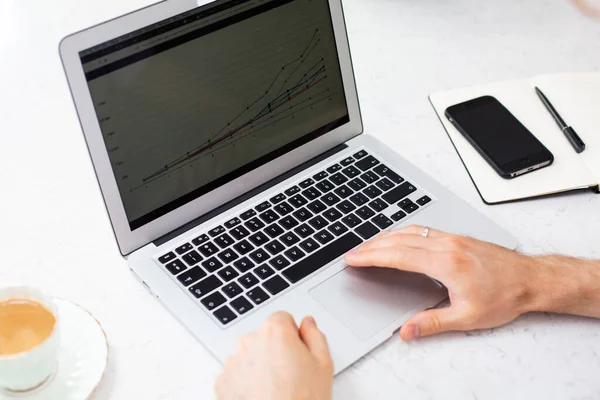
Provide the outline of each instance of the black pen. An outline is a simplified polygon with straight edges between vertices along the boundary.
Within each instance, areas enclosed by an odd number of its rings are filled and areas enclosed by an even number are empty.
[[[535,87],[536,92],[541,100],[556,122],[573,147],[578,154],[584,151],[586,147],[585,143],[581,139],[571,126],[568,126],[558,113],[544,94],[543,94],[539,88]]]

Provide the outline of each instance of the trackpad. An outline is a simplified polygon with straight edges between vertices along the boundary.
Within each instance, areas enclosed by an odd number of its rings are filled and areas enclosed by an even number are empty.
[[[406,319],[414,313],[436,305],[447,296],[447,291],[439,286],[426,276],[389,269],[379,268],[347,268],[309,291],[310,295],[358,337],[363,340],[368,339],[379,332],[402,318]],[[390,334],[400,326],[391,326]]]

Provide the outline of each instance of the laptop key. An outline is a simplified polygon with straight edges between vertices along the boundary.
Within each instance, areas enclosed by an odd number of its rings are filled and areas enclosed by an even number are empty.
[[[344,233],[348,231],[348,228],[341,223],[339,222],[335,222],[335,223],[329,226],[328,229],[331,232],[337,236],[339,236]]]
[[[228,307],[224,306],[212,314],[224,325],[226,325],[237,318],[237,317],[233,311]]]
[[[411,203],[401,208],[405,211],[405,212],[409,214],[412,213],[418,209],[418,206],[414,203],[411,202]]]
[[[365,220],[369,219],[375,215],[375,213],[373,210],[366,206],[359,208],[356,212],[356,214]]]
[[[236,260],[233,264],[237,270],[241,272],[242,273],[246,272],[251,269],[255,267],[255,264],[246,257]]]
[[[324,218],[320,216],[317,216],[308,221],[310,222],[309,223],[314,229],[319,230],[327,226],[329,224],[328,223]]]
[[[257,214],[255,210],[251,209],[246,211],[240,215],[241,219],[245,221],[253,217]]]
[[[417,190],[411,183],[406,182],[386,193],[381,197],[390,204],[395,203],[409,195]]]
[[[226,233],[222,235],[213,240],[217,245],[223,249],[228,247],[229,246],[234,243],[234,240]]]
[[[353,166],[349,166],[349,167],[344,169],[342,172],[346,177],[350,178],[354,178],[360,175],[361,173],[362,172]]]
[[[220,293],[216,292],[212,294],[201,300],[201,303],[210,311],[211,311],[225,303],[227,301],[225,297]]]
[[[235,278],[239,276],[239,275],[240,274],[231,267],[229,266],[222,269],[217,272],[220,277],[226,282],[228,282]]]
[[[318,214],[325,210],[327,207],[319,200],[315,200],[306,207],[311,210],[313,213]]]
[[[340,162],[340,164],[344,167],[346,167],[351,164],[355,162],[355,159],[351,157],[348,157]]]
[[[282,216],[284,216],[290,213],[294,210],[286,201],[283,202],[279,204],[274,207],[277,212]]]
[[[275,269],[280,271],[286,267],[290,265],[290,263],[286,258],[281,255],[278,256],[270,260],[269,263]]]
[[[237,296],[243,292],[242,288],[236,283],[234,282],[230,282],[232,283],[227,284],[222,288],[222,292],[226,294],[229,298],[233,298]]]
[[[197,266],[177,276],[177,279],[186,287],[203,278],[208,275],[203,269]]]
[[[424,196],[416,201],[421,206],[423,206],[431,202],[431,198],[428,196]]]
[[[402,212],[404,211],[399,211],[391,216],[392,219],[397,222],[398,221],[405,217],[406,217],[406,213]]]
[[[308,253],[312,253],[313,252],[319,247],[318,244],[311,238],[309,238],[299,244],[301,248]]]
[[[284,231],[280,226],[275,223],[266,228],[264,231],[268,235],[272,238],[275,238],[284,233]]]
[[[363,171],[366,171],[379,164],[379,161],[372,156],[369,155],[355,163],[356,167]]]
[[[201,298],[213,291],[219,287],[223,284],[216,276],[212,275],[202,280],[196,284],[190,287],[189,290],[196,298]]]
[[[167,263],[167,262],[172,260],[176,258],[176,255],[172,252],[170,252],[158,258],[159,262],[163,264]]]
[[[306,224],[302,224],[293,231],[298,234],[301,238],[305,238],[311,235],[315,232],[311,227]]]
[[[230,229],[234,227],[235,226],[239,225],[241,222],[241,220],[239,218],[235,217],[224,224],[226,228]]]
[[[279,223],[284,229],[289,230],[299,225],[298,221],[296,220],[291,216],[286,216],[279,221]]]
[[[282,275],[293,283],[296,283],[315,272],[363,242],[357,235],[352,232],[348,232],[323,248],[294,265],[293,265],[282,272]]]
[[[239,226],[234,228],[229,232],[235,239],[240,240],[244,238],[250,234],[250,233],[247,229],[242,226]]]
[[[175,260],[165,265],[165,267],[171,274],[176,275],[181,272],[187,269],[187,267],[179,260]]]
[[[309,178],[309,179],[304,180],[303,182],[299,183],[300,188],[305,189],[310,186],[314,184],[315,182],[314,180]]]
[[[334,190],[334,193],[338,195],[340,198],[344,199],[348,197],[353,194],[353,192],[348,186],[344,185],[341,186]]]
[[[218,247],[213,244],[214,243],[209,242],[200,246],[198,249],[203,256],[208,257],[218,252]]]
[[[337,186],[341,185],[348,181],[348,178],[342,174],[340,173],[336,173],[329,178],[330,181]]]
[[[379,212],[387,208],[388,208],[388,204],[380,199],[376,199],[369,203],[369,205],[374,211]]]
[[[209,236],[214,238],[224,232],[225,232],[225,228],[222,226],[218,226],[212,229],[208,232]]]
[[[350,228],[354,228],[362,223],[361,219],[357,217],[353,214],[349,214],[349,215],[343,218],[342,222]]]
[[[348,182],[348,186],[354,190],[357,191],[359,191],[363,189],[367,186],[365,183],[365,182],[358,178],[356,178]]]
[[[253,307],[252,304],[243,296],[241,296],[230,302],[230,306],[239,314],[242,315],[254,308]]]
[[[279,238],[285,245],[289,247],[295,244],[301,240],[292,232],[287,232]]]
[[[244,255],[253,250],[255,248],[245,239],[235,244],[233,247],[239,254]]]
[[[376,187],[372,185],[363,190],[363,193],[372,199],[379,197],[382,193],[382,191]]]
[[[283,193],[288,196],[292,196],[300,192],[300,188],[298,186],[294,186],[288,189]]]
[[[355,229],[355,230],[362,238],[366,240],[369,239],[379,233],[379,229],[374,225],[371,222],[367,221]]]
[[[323,245],[327,244],[328,243],[334,239],[334,237],[330,232],[326,230],[322,230],[313,237]]]
[[[287,257],[293,262],[294,262],[305,256],[305,253],[297,247],[295,246],[288,250],[284,253],[286,257]]]
[[[379,214],[371,220],[371,221],[381,229],[385,229],[392,225],[393,225],[393,221],[389,219],[389,218],[382,214]]]
[[[218,254],[218,257],[226,264],[227,264],[239,258],[239,257],[233,250],[229,249],[228,249]]]
[[[182,258],[189,266],[193,266],[200,262],[203,258],[194,250],[192,250],[192,251],[184,255]]]
[[[327,168],[327,172],[331,173],[332,174],[338,171],[342,168],[339,164],[335,164]]]
[[[376,186],[384,192],[385,192],[391,189],[395,186],[393,182],[391,182],[388,178],[384,178],[382,179],[376,183]]]
[[[313,216],[313,214],[305,208],[302,208],[293,213],[293,216],[301,222],[303,222],[309,219]]]
[[[265,287],[272,295],[276,295],[284,290],[290,286],[291,285],[284,280],[284,279],[279,276],[274,276],[269,280],[263,283],[263,287]]]
[[[370,199],[363,194],[361,193],[356,193],[356,194],[350,197],[350,201],[352,201],[355,205],[360,206],[361,206],[368,202],[369,200]]]
[[[399,175],[393,171],[392,170],[388,170],[386,174],[387,179],[388,178],[396,184],[400,184],[400,183],[404,182],[404,179]]]
[[[274,204],[277,204],[284,200],[285,200],[286,196],[283,194],[281,193],[275,196],[270,199],[270,202]]]
[[[248,289],[256,285],[260,281],[250,272],[249,272],[238,279],[238,281],[244,288]]]
[[[343,214],[341,212],[334,208],[330,208],[332,209],[329,209],[322,214],[325,218],[331,222],[333,222],[337,220],[343,216]]]
[[[193,249],[193,247],[190,243],[186,243],[186,244],[179,246],[175,251],[180,255],[185,253]]]
[[[274,240],[265,245],[265,249],[272,255],[276,255],[285,250],[285,248],[278,240]]]
[[[369,154],[364,150],[362,150],[353,155],[353,157],[356,159],[361,159],[367,156]]]
[[[261,304],[270,298],[270,297],[263,289],[259,287],[255,287],[255,288],[246,293],[246,294],[256,305],[260,305]]]
[[[257,218],[253,218],[245,223],[245,225],[250,231],[255,232],[261,229],[265,226],[265,224]]]
[[[385,177],[389,171],[389,169],[386,165],[382,164],[381,164],[377,166],[372,170],[375,172],[381,177]]]
[[[249,237],[249,239],[254,245],[259,247],[268,242],[269,238],[262,232],[258,232],[253,235]]]
[[[299,208],[303,206],[309,202],[301,195],[299,194],[296,195],[288,199],[289,203],[295,207],[295,208]]]
[[[223,265],[217,258],[213,257],[210,257],[212,258],[206,260],[206,261],[202,262],[202,266],[209,272],[214,272],[223,267]]]
[[[267,201],[264,202],[255,207],[255,210],[260,213],[266,210],[271,207],[271,204]]]
[[[313,176],[313,179],[318,182],[326,178],[329,175],[324,171],[322,171]]]
[[[265,264],[263,264],[252,271],[259,277],[259,278],[263,280],[268,278],[274,274],[274,270]]]
[[[250,254],[250,258],[255,262],[258,264],[262,263],[266,261],[270,258],[270,256],[266,251],[262,249],[259,249]]]
[[[279,215],[272,210],[267,210],[259,215],[259,216],[265,223],[270,224],[270,223],[274,222],[280,218]]]
[[[206,234],[204,234],[200,236],[191,241],[195,246],[199,246],[208,241],[209,239],[208,235]]]
[[[378,176],[370,171],[369,171],[365,173],[359,177],[365,182],[369,184],[376,182],[379,178]]]
[[[334,185],[327,180],[323,180],[315,185],[315,187],[321,191],[322,193],[326,193],[334,189],[335,187]]]
[[[315,188],[314,187],[310,187],[302,192],[302,195],[307,199],[310,201],[311,201],[317,198],[321,195],[321,192]]]
[[[336,208],[344,214],[347,214],[356,209],[356,206],[350,202],[346,200],[345,200],[336,206]]]
[[[336,195],[332,193],[331,193],[323,196],[321,199],[322,202],[329,206],[333,206],[334,205],[340,201],[340,198]]]

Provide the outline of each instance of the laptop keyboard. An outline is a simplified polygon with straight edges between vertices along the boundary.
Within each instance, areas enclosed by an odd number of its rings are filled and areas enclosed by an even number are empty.
[[[426,195],[413,202],[409,196],[417,191],[417,187],[362,149],[352,156],[339,161],[322,171],[245,211],[226,222],[158,257],[157,261],[184,286],[223,327],[285,291],[360,244],[430,203],[432,199]]]

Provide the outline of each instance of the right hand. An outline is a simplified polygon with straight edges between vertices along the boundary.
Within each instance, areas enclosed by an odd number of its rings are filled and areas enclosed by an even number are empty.
[[[491,328],[508,323],[523,313],[530,311],[550,311],[592,316],[600,316],[600,291],[589,287],[590,274],[600,277],[600,268],[595,264],[586,269],[588,264],[582,260],[559,256],[543,257],[530,257],[493,244],[466,237],[449,234],[430,229],[428,237],[422,237],[424,227],[412,226],[396,231],[384,232],[369,242],[365,243],[346,255],[348,265],[356,267],[385,267],[426,274],[442,283],[448,288],[451,305],[447,308],[429,310],[416,314],[401,327],[401,336],[405,341],[446,331],[460,331]],[[583,295],[594,297],[588,291],[596,294],[595,300],[584,301]]]

